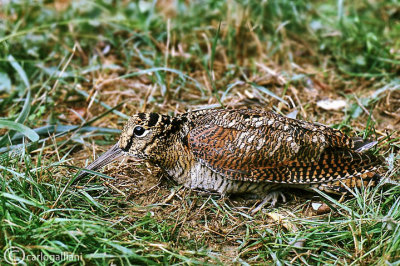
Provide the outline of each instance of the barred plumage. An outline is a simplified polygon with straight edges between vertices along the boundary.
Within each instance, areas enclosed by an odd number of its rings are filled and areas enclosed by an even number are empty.
[[[148,114],[140,113],[130,118],[124,128],[119,141],[115,146],[90,165],[87,169],[95,170],[124,154],[147,160],[165,170],[174,180],[190,188],[223,194],[246,193],[265,194],[282,186],[292,186],[306,189],[317,188],[334,193],[346,193],[346,187],[352,188],[364,185],[375,185],[379,177],[375,172],[381,162],[380,158],[364,151],[377,143],[351,138],[339,131],[326,126],[288,118],[274,113],[257,110],[224,110],[216,109],[190,112],[174,117],[152,113]]]

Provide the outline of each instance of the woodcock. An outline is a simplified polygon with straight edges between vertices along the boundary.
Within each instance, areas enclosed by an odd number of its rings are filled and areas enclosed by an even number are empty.
[[[146,160],[162,169],[178,183],[192,189],[225,195],[230,194],[249,193],[261,196],[275,204],[279,196],[284,196],[277,190],[283,187],[294,187],[309,190],[315,188],[331,193],[342,194],[353,188],[376,184],[380,177],[375,172],[381,161],[378,157],[367,152],[376,142],[365,141],[358,138],[353,139],[339,131],[326,126],[293,119],[271,112],[250,109],[230,110],[213,109],[189,112],[175,117],[153,113],[140,113],[131,117],[124,127],[118,143],[87,167],[87,169],[96,170],[125,154]],[[83,172],[75,179],[78,180],[88,174]]]

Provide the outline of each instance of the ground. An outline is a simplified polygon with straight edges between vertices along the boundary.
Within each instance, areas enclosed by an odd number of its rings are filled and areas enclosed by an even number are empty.
[[[0,197],[0,247],[5,256],[0,257],[1,263],[7,262],[10,247],[17,247],[22,250],[13,257],[29,263],[33,256],[43,256],[35,262],[41,264],[55,263],[116,264],[305,264],[371,264],[400,263],[400,186],[383,182],[377,187],[354,192],[354,197],[344,198],[298,190],[287,190],[288,201],[273,208],[267,206],[255,215],[250,213],[259,200],[238,197],[222,198],[216,195],[205,195],[182,188],[155,167],[130,157],[107,166],[100,175],[89,177],[73,187],[70,183],[78,167],[84,167],[117,141],[119,132],[129,116],[140,111],[157,112],[173,115],[200,108],[254,108],[273,111],[308,121],[322,123],[341,130],[347,134],[380,141],[373,152],[385,159],[379,171],[383,178],[399,182],[400,158],[400,5],[394,1],[271,1],[78,1],[61,0],[52,2],[2,2],[0,10],[0,131],[1,188]],[[73,259],[65,255],[79,255]]]

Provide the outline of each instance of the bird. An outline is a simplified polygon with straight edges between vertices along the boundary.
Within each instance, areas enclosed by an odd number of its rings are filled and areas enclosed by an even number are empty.
[[[124,155],[132,156],[159,167],[176,182],[192,190],[224,196],[235,194],[251,194],[265,199],[256,210],[269,202],[274,207],[280,197],[285,201],[284,189],[289,187],[307,190],[318,190],[339,195],[348,194],[351,189],[377,185],[380,179],[377,169],[383,163],[380,158],[369,151],[378,142],[355,137],[351,138],[341,131],[322,124],[313,123],[291,118],[269,111],[250,109],[206,109],[184,113],[175,117],[154,113],[138,113],[129,118],[123,129],[118,142],[85,169],[95,171]],[[76,178],[74,183],[90,173],[83,170]]]

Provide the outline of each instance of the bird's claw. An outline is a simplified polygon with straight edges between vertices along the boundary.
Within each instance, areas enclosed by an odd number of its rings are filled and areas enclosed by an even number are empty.
[[[281,197],[283,202],[286,202],[286,198],[284,194],[280,191],[271,191],[273,192],[269,192],[264,199],[256,208],[251,211],[251,214],[255,214],[256,213],[265,205],[270,202],[270,206],[272,207],[276,207],[275,206],[278,201],[279,197]]]

